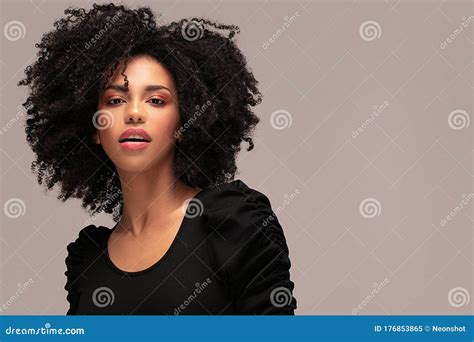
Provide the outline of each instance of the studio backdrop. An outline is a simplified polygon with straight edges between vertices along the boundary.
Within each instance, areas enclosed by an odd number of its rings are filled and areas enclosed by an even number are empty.
[[[276,305],[297,301],[296,315],[472,315],[473,263],[473,205],[472,172],[473,18],[472,1],[174,1],[115,1],[133,9],[146,5],[155,13],[158,26],[185,18],[204,18],[240,28],[233,39],[258,83],[262,101],[251,108],[259,120],[252,134],[253,150],[244,142],[237,156],[237,171],[234,178],[267,196],[283,230],[291,262],[290,277],[295,286],[292,292],[283,291],[275,297]],[[69,6],[92,9],[91,1],[21,1],[3,0],[1,6],[1,94],[0,149],[1,194],[0,267],[0,312],[10,315],[64,315],[69,307],[65,292],[67,244],[76,240],[81,229],[90,225],[114,227],[111,213],[90,214],[76,197],[61,202],[58,185],[46,192],[46,184],[40,184],[32,163],[36,158],[26,138],[27,109],[24,105],[29,90],[17,84],[25,77],[25,69],[38,59],[38,43]],[[95,43],[81,50],[67,51],[81,61]],[[189,40],[200,39],[198,24],[189,33]],[[92,39],[108,39],[106,29]],[[224,75],[230,81],[239,74]],[[221,55],[223,65],[231,60]]]

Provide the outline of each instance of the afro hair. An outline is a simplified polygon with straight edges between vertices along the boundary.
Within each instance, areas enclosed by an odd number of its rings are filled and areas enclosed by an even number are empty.
[[[262,97],[257,87],[258,83],[249,69],[245,57],[233,41],[240,28],[234,25],[227,25],[196,17],[163,24],[147,6],[133,9],[111,3],[92,6],[88,11],[82,8],[69,7],[65,11],[66,16],[55,21],[53,30],[44,34],[41,41],[35,45],[39,49],[36,61],[25,69],[25,77],[17,83],[29,87],[28,97],[23,104],[27,114],[25,128],[26,138],[36,157],[31,166],[39,182],[50,190],[56,183],[60,184],[59,199],[64,202],[71,197],[82,199],[82,206],[92,215],[101,212],[112,214],[115,222],[122,216],[123,201],[120,183],[115,167],[100,145],[95,144],[91,138],[97,130],[92,121],[97,109],[100,92],[122,61],[132,56],[151,55],[170,72],[176,84],[179,101],[179,112],[185,139],[176,143],[173,171],[177,178],[190,186],[204,188],[233,180],[237,171],[236,160],[242,141],[248,142],[248,152],[253,148],[252,132],[259,120],[251,108],[261,102]],[[125,85],[128,82],[122,69]]]

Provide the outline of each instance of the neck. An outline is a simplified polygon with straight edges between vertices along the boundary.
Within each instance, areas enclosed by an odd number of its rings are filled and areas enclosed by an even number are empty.
[[[134,235],[164,226],[164,222],[175,213],[181,210],[184,201],[188,198],[193,196],[197,191],[193,188],[188,186],[175,177],[170,167],[138,172],[129,172],[122,170],[117,170],[120,178],[123,200],[123,209],[121,221],[117,225],[118,229],[124,229]]]

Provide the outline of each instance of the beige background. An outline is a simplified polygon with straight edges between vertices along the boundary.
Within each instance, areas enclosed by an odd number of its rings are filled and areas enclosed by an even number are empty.
[[[296,285],[294,294],[298,301],[297,314],[473,314],[473,252],[472,125],[473,2],[467,1],[201,1],[122,1],[133,6],[145,4],[162,13],[165,22],[185,17],[204,16],[241,27],[237,41],[261,85],[264,101],[256,110],[262,120],[256,132],[254,152],[240,154],[238,178],[268,195],[286,233],[292,262],[291,276]],[[30,171],[33,155],[26,144],[23,126],[24,113],[17,109],[26,96],[25,88],[15,86],[26,66],[34,60],[36,52],[34,45],[69,5],[91,8],[91,1],[57,1],[2,1],[0,161],[1,165],[0,304],[4,314],[64,314],[67,309],[64,272],[67,243],[75,239],[79,230],[89,223],[111,226],[113,221],[107,216],[89,218],[77,199],[63,204],[56,199],[56,192],[45,194]],[[20,21],[18,33],[6,29],[13,21]]]

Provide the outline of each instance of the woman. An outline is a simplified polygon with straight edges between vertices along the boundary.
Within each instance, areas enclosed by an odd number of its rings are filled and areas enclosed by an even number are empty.
[[[55,21],[55,30],[45,34],[39,44],[39,59],[25,70],[26,76],[18,85],[29,85],[30,93],[25,105],[28,115],[26,127],[27,140],[36,154],[32,167],[37,173],[40,185],[45,181],[49,190],[58,182],[61,186],[59,199],[80,198],[91,215],[101,212],[111,213],[116,224],[112,229],[102,226],[89,225],[81,229],[77,239],[67,246],[66,270],[69,314],[294,314],[296,300],[292,295],[294,285],[289,276],[290,263],[288,249],[282,229],[266,196],[234,178],[237,171],[236,158],[242,140],[249,143],[248,151],[253,148],[251,132],[259,120],[251,108],[262,101],[256,80],[246,65],[245,58],[232,40],[239,28],[196,18],[157,26],[153,12],[147,7],[132,10],[123,6],[94,4],[91,10],[68,8],[65,12],[68,16]]]

